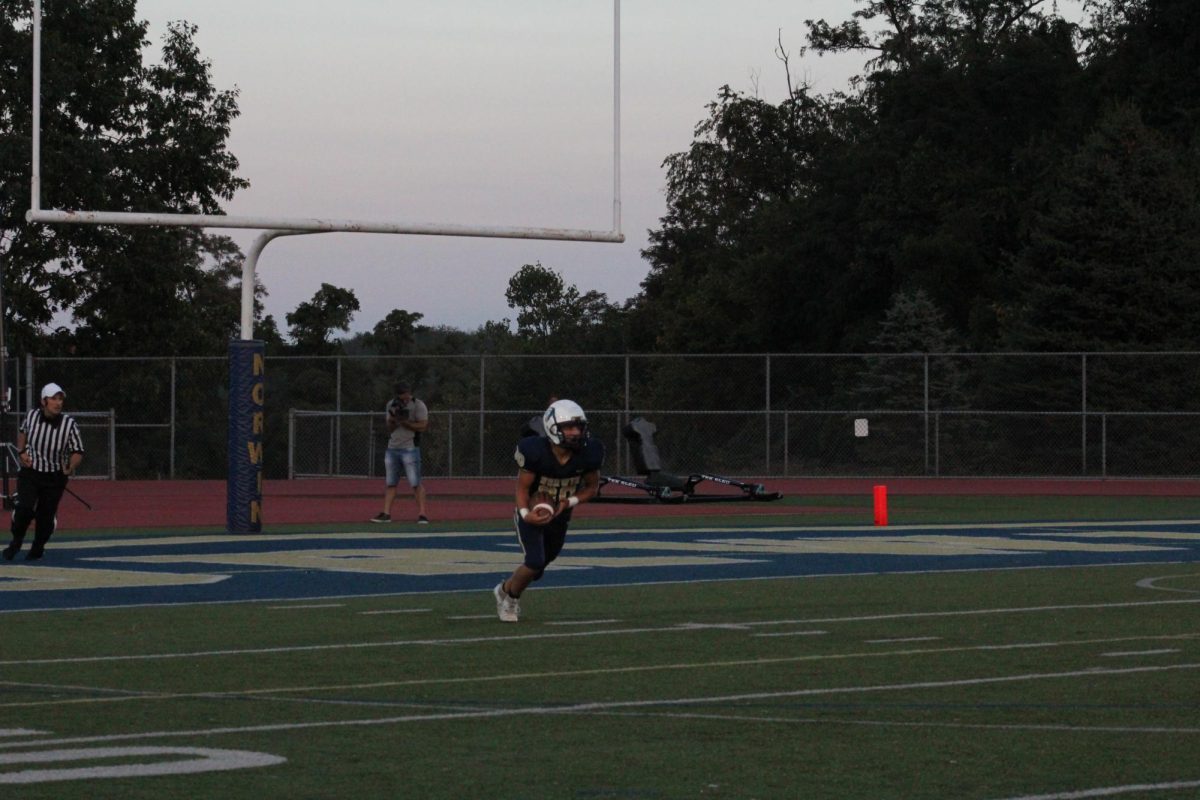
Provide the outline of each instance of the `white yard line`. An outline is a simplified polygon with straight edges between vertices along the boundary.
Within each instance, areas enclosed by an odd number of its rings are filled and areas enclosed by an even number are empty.
[[[413,608],[409,609],[391,609],[357,612],[361,615],[378,615],[401,614],[407,614],[428,613],[433,610],[429,608]]]
[[[919,722],[887,720],[852,719],[832,717],[773,717],[726,713],[709,714],[681,712],[611,712],[611,716],[657,717],[676,719],[697,719],[736,722],[762,722],[776,724],[796,724],[813,725],[824,724],[875,727],[970,729],[1037,732],[1144,734],[1192,735],[1200,734],[1200,727],[1134,726],[997,723]]]
[[[1150,792],[1175,791],[1200,787],[1200,781],[1179,781],[1151,784],[1133,784],[1047,794],[1031,795],[1009,798],[1004,800],[1086,800],[1087,798],[1110,797],[1126,794]]]
[[[116,702],[134,700],[164,700],[203,697],[225,699],[307,692],[349,691],[381,688],[482,683],[528,680],[557,680],[587,676],[647,673],[664,671],[763,666],[809,662],[951,654],[955,653],[1071,647],[1134,641],[1164,641],[1199,638],[1200,632],[1174,635],[1155,635],[1063,641],[1027,642],[950,647],[803,655],[783,657],[675,663],[558,671],[546,671],[452,678],[425,678],[326,685],[310,685],[243,689],[233,692],[196,692],[184,693],[142,692],[97,688],[91,691],[114,695],[109,697],[14,701],[0,703],[0,708],[45,705]],[[0,686],[34,686],[45,689],[68,691],[90,691],[88,687],[0,682]],[[1090,674],[1123,671],[1096,667]],[[1145,669],[1171,669],[1167,666]]]
[[[1140,588],[1150,589],[1160,591],[1190,594],[1200,594],[1200,590],[1192,589],[1183,589],[1157,585],[1161,582],[1179,578],[1185,578],[1189,579],[1198,577],[1197,573],[1188,573],[1190,574],[1170,575],[1144,578],[1136,582],[1136,586]]]
[[[1200,599],[1171,600],[1062,605],[927,612],[908,612],[858,616],[768,620],[732,623],[688,622],[665,626],[584,631],[513,634],[499,634],[492,636],[454,637],[278,647],[77,657],[16,659],[0,661],[0,667],[11,667],[56,664],[158,660],[364,649],[390,647],[435,646],[481,643],[544,640],[560,638],[650,634],[731,628],[742,629],[788,625],[803,626],[901,619],[930,619],[965,616],[1029,613],[1055,613],[1070,610],[1125,609],[1200,604]],[[1125,639],[1103,641],[1135,641],[1153,637],[1129,637]],[[993,649],[1005,649],[1013,645],[996,645]],[[1192,638],[1200,634],[1185,634],[1179,638]]]
[[[952,680],[835,687],[811,688],[796,690],[641,700],[581,703],[559,706],[537,706],[405,715],[368,719],[220,727],[180,730],[165,730],[134,733],[68,737],[30,742],[0,743],[0,750],[36,745],[40,747],[89,743],[206,736],[233,735],[329,728],[391,725],[418,722],[524,716],[586,714],[683,706],[739,703],[751,701],[773,701],[790,698],[947,688],[1077,678],[1093,679],[1099,675],[1115,676],[1142,673],[1200,670],[1200,663],[1167,666],[1112,669],[1090,669],[1059,672],[993,676]]]

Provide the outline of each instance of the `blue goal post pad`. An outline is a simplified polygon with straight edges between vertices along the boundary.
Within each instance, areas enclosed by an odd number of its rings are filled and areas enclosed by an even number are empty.
[[[262,531],[262,496],[265,375],[265,342],[257,340],[231,340],[229,347],[229,402],[227,508],[227,532],[232,533],[256,533]]]

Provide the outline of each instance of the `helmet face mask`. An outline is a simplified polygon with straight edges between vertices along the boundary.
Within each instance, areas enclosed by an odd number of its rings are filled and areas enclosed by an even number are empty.
[[[575,402],[568,400],[558,400],[549,406],[544,413],[543,422],[547,438],[555,445],[571,450],[581,450],[589,435],[587,419],[582,408]]]

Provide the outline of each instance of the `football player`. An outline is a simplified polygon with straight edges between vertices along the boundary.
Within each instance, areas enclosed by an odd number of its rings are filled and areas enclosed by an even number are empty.
[[[519,598],[530,583],[539,579],[547,567],[561,552],[574,508],[597,494],[604,453],[603,443],[590,437],[586,415],[578,404],[570,400],[556,400],[543,413],[544,436],[524,437],[518,442],[514,456],[518,466],[515,521],[518,538],[524,554],[523,563],[516,567],[511,576],[494,587],[498,617],[505,622],[517,622],[520,614]],[[531,510],[533,497],[540,500]],[[538,507],[547,502],[551,508]]]

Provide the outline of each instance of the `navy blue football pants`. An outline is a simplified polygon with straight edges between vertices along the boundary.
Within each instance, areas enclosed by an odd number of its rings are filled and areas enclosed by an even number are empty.
[[[531,525],[520,519],[519,514],[513,515],[519,541],[524,555],[523,565],[537,573],[535,580],[541,577],[547,565],[556,559],[563,548],[570,519],[569,512],[561,515],[544,526]]]

